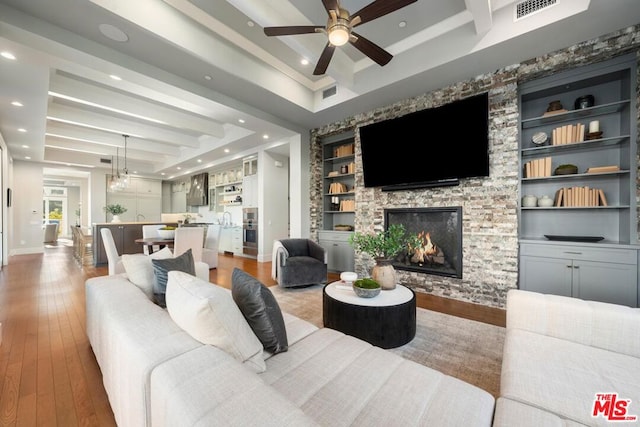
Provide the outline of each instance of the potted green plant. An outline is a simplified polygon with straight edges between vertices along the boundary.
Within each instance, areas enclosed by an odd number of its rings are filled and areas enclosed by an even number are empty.
[[[120,215],[126,212],[127,212],[127,208],[119,204],[110,204],[104,207],[105,212],[106,212],[112,215],[113,217],[111,222],[120,222],[119,214]]]
[[[377,281],[381,285],[383,289],[394,289],[396,284],[396,279],[395,270],[392,264],[393,259],[403,251],[411,247],[418,247],[420,244],[420,240],[417,234],[408,233],[403,224],[391,224],[387,230],[375,233],[365,233],[355,232],[349,238],[350,245],[354,247],[355,251],[365,253],[372,257],[376,263],[372,271],[372,278]]]

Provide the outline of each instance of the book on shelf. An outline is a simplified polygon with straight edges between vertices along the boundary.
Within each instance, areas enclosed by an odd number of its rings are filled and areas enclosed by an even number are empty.
[[[544,158],[535,159],[530,161],[525,164],[525,175],[527,178],[542,177],[547,177],[551,176],[552,157],[546,157]]]
[[[606,198],[603,189],[591,188],[588,186],[574,186],[572,187],[564,187],[557,190],[555,194],[554,202],[554,206],[559,207],[587,207],[608,206]]]
[[[585,125],[582,123],[575,124],[570,124],[558,127],[552,130],[552,145],[561,145],[573,143],[578,142],[583,142],[585,137]]]
[[[616,165],[611,165],[609,166],[604,166],[592,167],[588,168],[586,172],[589,173],[598,173],[611,172],[620,171],[620,167]]]

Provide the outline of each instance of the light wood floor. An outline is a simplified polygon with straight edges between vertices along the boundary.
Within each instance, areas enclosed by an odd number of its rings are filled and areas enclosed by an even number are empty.
[[[72,256],[72,248],[62,245],[46,248],[44,254],[13,256],[0,272],[0,321],[2,328],[0,351],[0,426],[114,426],[115,422],[102,382],[101,374],[85,333],[84,283],[87,278],[107,274],[107,267],[79,266]],[[504,326],[505,311],[418,294],[418,306],[471,319]],[[210,271],[210,281],[229,288],[233,267],[241,268],[268,285],[273,285],[270,263],[259,263],[242,257],[220,256],[218,268]],[[331,281],[337,279],[337,275],[330,274]]]

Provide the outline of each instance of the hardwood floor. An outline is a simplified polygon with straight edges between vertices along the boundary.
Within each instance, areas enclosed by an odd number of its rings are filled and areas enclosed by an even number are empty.
[[[84,283],[87,278],[107,274],[107,267],[80,266],[74,259],[71,246],[59,245],[45,248],[45,254],[11,256],[9,263],[0,270],[0,321],[2,328],[0,351],[0,426],[116,426],[102,381],[101,374],[85,333]],[[418,294],[418,306],[471,319],[504,326],[505,311]],[[241,268],[268,285],[276,284],[271,278],[271,263],[259,263],[245,258],[220,255],[218,268],[210,271],[210,281],[230,288],[232,268]],[[330,274],[330,280],[338,280],[338,274]]]

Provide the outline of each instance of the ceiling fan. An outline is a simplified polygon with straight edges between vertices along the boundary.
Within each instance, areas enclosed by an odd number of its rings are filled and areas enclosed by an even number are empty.
[[[353,31],[355,27],[383,16],[417,1],[418,0],[375,0],[352,15],[345,9],[340,6],[339,0],[321,0],[329,16],[326,26],[288,26],[264,27],[264,33],[268,36],[274,36],[293,35],[313,33],[325,33],[328,37],[328,41],[316,65],[313,74],[320,75],[325,73],[334,52],[336,46],[342,46],[348,42],[381,66],[385,65],[392,59],[392,55],[374,43]]]

